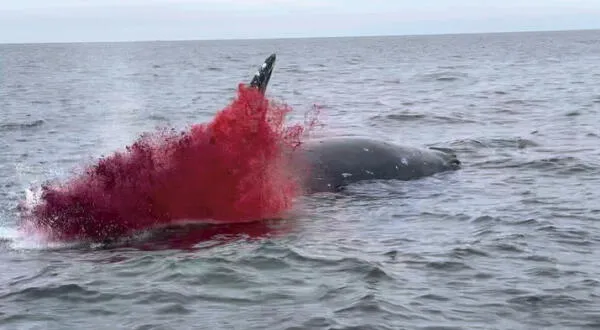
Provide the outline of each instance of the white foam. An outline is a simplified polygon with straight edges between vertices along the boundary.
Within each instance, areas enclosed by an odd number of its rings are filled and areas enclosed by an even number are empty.
[[[34,206],[41,202],[42,192],[41,186],[34,189],[36,190],[28,189],[30,188],[25,189],[25,199],[22,205],[20,206],[23,208],[27,211],[31,210]]]
[[[42,250],[61,249],[72,246],[72,244],[49,242],[46,235],[25,223],[22,227],[18,227],[14,222],[9,219],[0,219],[0,243],[4,247],[13,250]],[[27,216],[36,205],[40,202],[42,193],[41,187],[34,189],[25,189],[25,197],[19,206],[21,215]]]
[[[50,243],[43,235],[31,233],[28,231],[22,231],[15,227],[0,226],[0,242],[4,242],[7,248],[13,250],[43,250],[62,249],[70,246],[70,244],[60,243]]]

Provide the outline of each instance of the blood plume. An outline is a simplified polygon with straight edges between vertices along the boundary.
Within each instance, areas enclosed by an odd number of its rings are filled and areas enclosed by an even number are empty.
[[[194,125],[187,131],[161,130],[143,135],[133,144],[88,166],[80,173],[63,183],[46,183],[41,187],[41,200],[23,215],[22,227],[43,232],[50,240],[83,240],[102,241],[129,235],[138,231],[185,221],[220,223],[237,223],[279,217],[291,208],[295,199],[301,192],[301,184],[294,173],[289,155],[300,143],[306,127],[302,125],[286,126],[285,118],[292,108],[267,99],[256,90],[240,84],[236,96],[230,105],[218,112],[211,122]]]

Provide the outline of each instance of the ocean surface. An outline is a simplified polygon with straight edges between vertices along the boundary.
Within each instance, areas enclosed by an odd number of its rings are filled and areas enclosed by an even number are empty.
[[[600,327],[600,71],[600,31],[275,40],[0,45],[0,329],[554,329],[591,329]],[[233,99],[238,83],[248,82],[265,57],[274,51],[279,56],[267,95],[293,107],[290,122],[301,122],[306,112],[318,104],[322,126],[313,134],[370,136],[412,146],[435,146],[455,149],[463,164],[463,169],[409,182],[372,182],[357,184],[338,194],[319,194],[299,199],[290,217],[251,224],[171,229],[148,244],[120,246],[49,244],[18,231],[19,203],[27,199],[31,189],[49,180],[68,178],[74,170],[135,141],[141,134],[165,126],[183,129],[194,123],[207,122]]]

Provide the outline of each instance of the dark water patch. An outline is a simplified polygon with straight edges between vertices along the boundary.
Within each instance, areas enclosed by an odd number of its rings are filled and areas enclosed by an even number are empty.
[[[16,92],[26,92],[28,86],[21,84],[17,83],[15,84],[10,84],[6,85],[7,90],[13,90]]]
[[[503,104],[508,105],[526,105],[528,101],[519,99],[514,99],[512,100],[504,101]]]
[[[362,78],[354,80],[349,80],[348,79],[347,84],[352,85],[363,85],[366,83],[370,83],[378,81],[378,79],[374,78]],[[377,103],[379,102],[377,101],[376,101],[372,103],[370,102],[366,102],[365,105],[367,105],[367,106],[372,104],[377,105],[381,105]]]
[[[44,287],[30,287],[19,290],[0,296],[0,300],[9,299],[14,302],[25,302],[33,300],[48,299],[64,300],[65,301],[86,303],[108,301],[114,298],[114,295],[110,294],[104,294],[94,290],[90,290],[76,284],[62,284],[60,285],[52,285]]]
[[[58,275],[58,267],[52,266],[46,266],[36,273],[31,275],[23,275],[12,279],[8,284],[10,286],[20,286],[30,284],[38,279],[48,277],[53,277]]]
[[[360,271],[364,273],[364,280],[369,283],[374,284],[385,281],[393,282],[394,278],[384,271],[383,267],[376,265],[370,265],[370,267],[362,267],[353,271]]]
[[[377,263],[357,258],[328,259],[320,257],[320,258],[303,255],[293,251],[290,251],[284,259],[288,262],[292,262],[296,265],[303,265],[311,267],[317,267],[321,269],[328,269],[332,271],[341,272],[350,275],[356,275],[368,282],[390,281],[394,280],[384,269],[382,266]]]
[[[528,227],[533,226],[537,226],[541,223],[537,220],[532,218],[528,219],[522,220],[519,220],[511,222],[509,223],[516,226],[524,226]]]
[[[450,145],[458,151],[467,151],[475,149],[510,149],[522,149],[541,146],[538,142],[530,139],[519,137],[513,138],[491,138],[469,139],[454,140]]]
[[[556,201],[547,198],[531,197],[526,197],[522,199],[521,198],[521,202],[526,205],[539,206],[540,206],[550,205]]]
[[[135,238],[131,240],[118,241],[104,247],[108,249],[127,247],[148,251],[152,251],[172,249],[192,251],[209,249],[226,244],[230,244],[236,242],[250,242],[272,236],[276,236],[287,231],[288,227],[286,225],[278,227],[273,223],[269,221],[259,221],[247,223],[212,225],[191,223],[157,228],[156,230],[147,231],[139,240]],[[218,260],[209,260],[215,264]]]
[[[130,72],[132,73],[128,73],[127,76],[122,77],[117,80],[127,82],[129,81],[133,78],[135,78],[140,77],[144,75],[144,73],[138,72]],[[156,77],[160,76],[158,74],[154,73],[154,76]]]
[[[415,298],[418,300],[430,300],[443,302],[446,301],[450,301],[451,299],[440,295],[432,294],[426,294]]]
[[[476,123],[478,123],[478,121],[473,119],[467,119],[465,115],[461,114],[454,114],[451,116],[443,116],[439,115],[430,117],[434,120],[432,121],[438,122],[454,124]]]
[[[561,277],[561,272],[555,267],[537,267],[530,269],[525,272],[531,276],[540,277],[544,277],[557,279]]]
[[[578,157],[570,156],[558,156],[552,157],[538,159],[528,162],[522,163],[521,166],[536,169],[543,169],[545,170],[556,169],[561,171],[558,173],[573,173],[590,171],[598,169],[590,164],[587,164]]]
[[[51,104],[51,102],[47,100],[35,100],[31,101],[31,104],[36,105],[46,105]]]
[[[230,62],[239,63],[243,62],[243,59],[241,57],[230,55],[224,55],[224,59],[225,59]]]
[[[454,81],[460,79],[457,77],[449,77],[444,76],[436,78],[437,81]]]
[[[364,318],[371,319],[376,315],[379,317],[388,317],[395,318],[410,319],[408,314],[410,310],[403,306],[378,298],[373,294],[366,294],[348,306],[344,306],[335,310],[334,313],[339,317],[346,317],[350,319],[359,318]]]
[[[443,71],[441,72],[436,72],[417,76],[420,80],[429,81],[448,82],[452,82],[460,80],[463,80],[469,76],[468,74],[463,72],[449,71]]]
[[[469,270],[472,268],[466,264],[461,262],[449,261],[436,261],[434,262],[430,262],[426,264],[427,267],[436,270],[440,270],[446,272],[458,272],[462,271]]]
[[[569,307],[585,305],[591,302],[588,300],[579,299],[569,295],[545,295],[541,294],[539,295],[526,295],[509,299],[507,302],[512,305],[514,305],[514,308],[533,307],[543,308],[564,307]]]
[[[562,244],[578,246],[591,246],[593,243],[593,239],[592,235],[589,231],[568,229],[556,228],[553,230],[551,230],[549,235],[554,241],[562,243]]]
[[[389,251],[385,253],[384,254],[384,255],[392,260],[396,260],[396,259],[398,255],[398,251],[396,250],[391,250],[393,251]]]
[[[43,120],[34,120],[36,121],[25,123],[10,123],[0,124],[0,131],[8,131],[25,130],[30,129],[37,128],[43,125],[46,122]]]
[[[347,60],[346,61],[347,64],[353,65],[357,65],[363,63],[363,58],[361,57],[352,57]]]
[[[481,99],[486,100],[490,98],[489,96],[485,95],[474,95],[476,96],[472,96],[477,99]],[[465,95],[464,95],[456,94],[458,95],[453,95],[453,97],[461,98],[461,99],[465,98]]]
[[[478,224],[479,223],[491,223],[500,222],[502,221],[501,218],[487,215],[483,215],[475,218],[470,222]]]
[[[288,330],[294,330],[315,329],[332,329],[339,323],[334,320],[330,318],[322,317],[311,317],[310,319],[303,322],[301,326],[292,326],[285,329]]]
[[[383,115],[377,115],[370,118],[372,120],[380,121],[384,120],[386,121],[390,120],[399,121],[407,121],[420,120],[426,117],[424,114],[412,113],[404,112],[406,113],[396,114],[390,114],[382,116]]]
[[[505,107],[493,107],[494,112],[498,114],[515,116],[521,114],[521,111],[517,110],[513,108]],[[492,122],[499,124],[504,124],[516,121],[516,119],[512,119],[504,118],[500,120],[497,119]]]
[[[141,325],[134,328],[136,330],[168,330],[172,329],[168,327],[160,324],[143,324],[145,325]]]
[[[219,67],[210,66],[206,68],[208,69],[206,70],[211,71],[219,72],[223,71],[223,68]]]
[[[384,82],[382,83],[387,84],[403,84],[404,82],[400,79],[387,79],[382,81]]]
[[[584,161],[577,157],[571,156],[557,156],[555,157],[545,157],[532,160],[522,160],[511,157],[496,158],[474,163],[477,168],[486,169],[514,169],[543,171],[543,175],[549,176],[554,175],[567,176],[581,173],[588,174],[597,173],[600,169],[596,166]]]
[[[427,115],[419,113],[414,113],[406,111],[401,113],[395,113],[384,115],[376,115],[371,117],[370,120],[378,123],[382,123],[386,124],[391,121],[394,122],[420,121],[424,123],[441,123],[454,124],[477,123],[477,121],[470,119],[464,117],[466,116],[459,114],[448,116],[437,115],[435,116]]]
[[[313,267],[318,267],[322,268],[326,267],[341,268],[347,267],[350,268],[358,266],[363,264],[362,260],[355,258],[350,258],[332,259],[307,255],[306,253],[300,253],[294,250],[286,248],[287,252],[284,257],[287,262],[293,262],[299,264],[310,265]]]
[[[147,292],[146,292],[138,299],[137,299],[136,303],[141,304],[180,304],[185,305],[193,300],[192,296],[188,294],[184,294],[176,292],[172,292],[163,290],[152,290]]]
[[[454,248],[452,251],[452,256],[458,258],[465,259],[469,259],[473,257],[489,257],[488,253],[482,250],[470,247],[466,247],[462,248]]]
[[[0,326],[8,326],[12,323],[23,323],[34,324],[40,322],[45,324],[58,321],[58,318],[49,315],[45,315],[42,313],[37,312],[21,313],[13,314],[5,317],[0,311]]]
[[[317,299],[322,302],[336,302],[345,297],[352,296],[355,294],[355,290],[353,286],[347,285],[343,285],[336,287],[326,287],[324,291],[321,296]]]
[[[586,279],[581,282],[581,284],[584,286],[593,288],[600,287],[600,280],[588,279]]]
[[[462,69],[466,69],[470,67],[469,65],[461,65],[455,64],[457,65],[438,65],[438,67],[437,68],[441,70],[451,70]]]
[[[280,70],[286,73],[297,74],[299,74],[305,75],[311,72],[304,67],[297,65],[291,65],[286,67],[282,66]]]
[[[504,252],[520,254],[526,251],[517,245],[506,242],[499,242],[494,244],[488,245],[488,248],[500,252]]]
[[[557,261],[557,259],[552,257],[540,255],[529,255],[523,258],[526,260],[536,262],[552,263],[556,263]]]
[[[206,290],[182,293],[163,290],[155,290],[144,292],[142,296],[136,300],[137,304],[145,306],[159,303],[170,304],[179,304],[185,306],[195,302],[209,303],[228,304],[234,305],[240,307],[251,306],[262,301],[269,301],[269,299],[290,299],[289,295],[281,294],[276,294],[261,292],[247,292],[247,297],[232,294],[223,290],[210,290]]]
[[[382,324],[377,325],[369,324],[359,324],[361,325],[333,327],[329,329],[332,330],[392,330],[395,328]]]
[[[474,238],[475,237],[476,237],[480,239],[483,238],[493,235],[497,234],[498,233],[494,230],[487,228],[490,226],[482,226],[482,228],[479,228],[473,231]]]
[[[477,279],[485,280],[494,278],[494,275],[490,273],[480,273],[482,272],[476,274],[473,276],[476,280]]]
[[[282,270],[289,269],[290,265],[280,258],[276,258],[264,256],[249,256],[238,261],[239,264],[262,270],[262,271],[269,270]]]
[[[512,296],[525,296],[531,294],[531,292],[530,290],[515,288],[504,288],[498,291],[500,293]]]
[[[156,312],[157,314],[166,315],[186,315],[193,314],[194,310],[186,308],[186,307],[181,304],[175,304],[168,304],[165,306],[158,308]]]
[[[239,288],[245,288],[254,284],[255,282],[252,273],[249,269],[247,271],[243,271],[240,266],[245,266],[243,265],[237,266],[237,262],[236,264],[230,262],[221,266],[211,267],[210,272],[205,273],[193,276],[186,276],[184,282],[191,286],[228,286],[232,288],[238,287]],[[254,265],[253,267],[260,267],[258,266]]]
[[[164,116],[152,114],[148,116],[149,121],[150,120],[164,122],[169,122],[170,120],[170,119]]]

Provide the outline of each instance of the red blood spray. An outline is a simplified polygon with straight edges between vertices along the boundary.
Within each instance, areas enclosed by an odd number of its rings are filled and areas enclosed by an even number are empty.
[[[287,106],[271,102],[256,90],[240,85],[233,103],[218,113],[212,122],[194,126],[187,132],[162,131],[144,135],[124,152],[117,152],[109,157],[103,158],[79,175],[63,184],[47,184],[42,187],[42,200],[23,219],[23,227],[34,228],[54,240],[74,240],[85,239],[99,241],[129,235],[137,231],[184,221],[202,221],[216,223],[234,223],[278,217],[291,208],[294,200],[301,192],[301,184],[293,173],[288,151],[299,145],[305,128],[299,125],[285,127],[285,116],[291,109]]]

